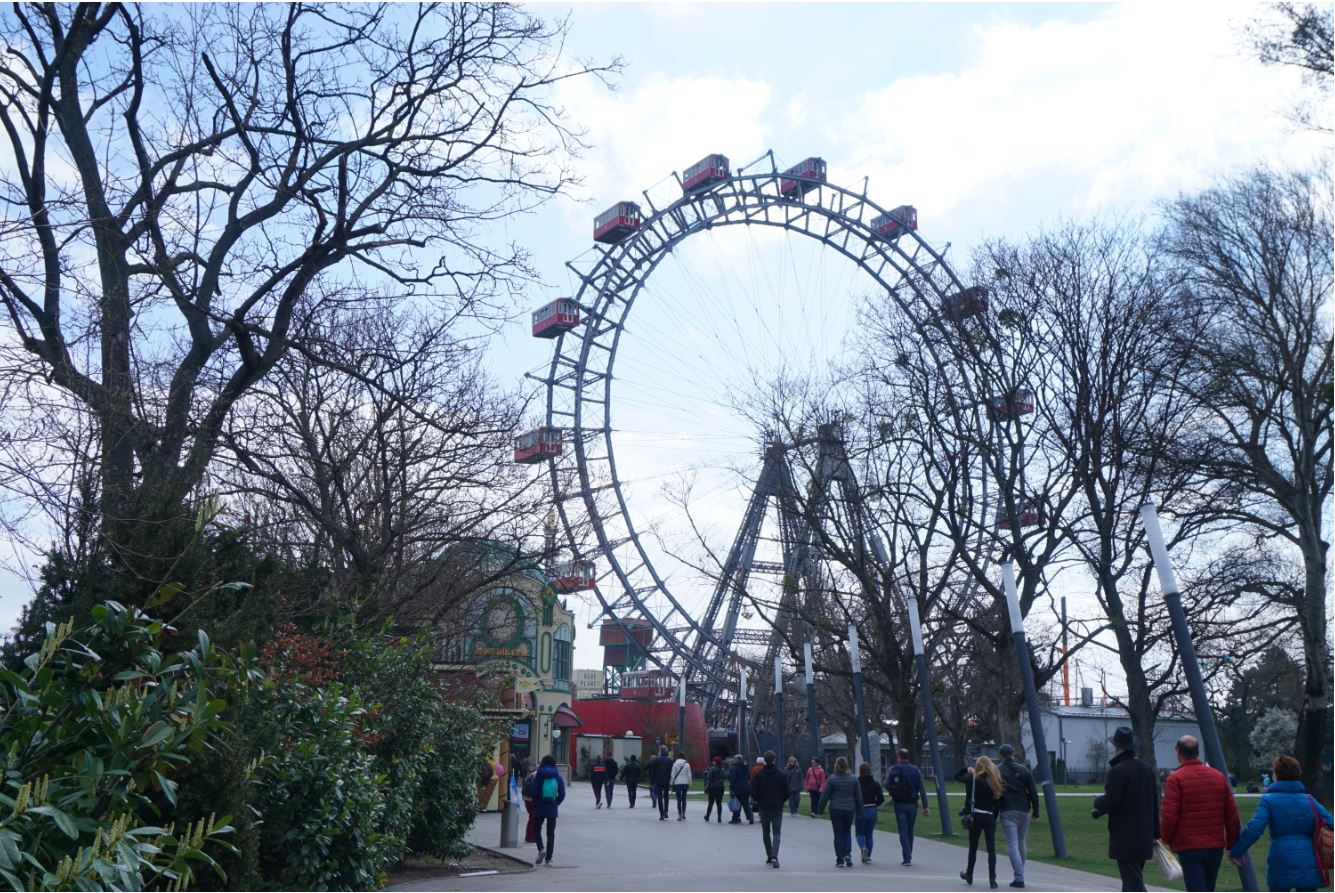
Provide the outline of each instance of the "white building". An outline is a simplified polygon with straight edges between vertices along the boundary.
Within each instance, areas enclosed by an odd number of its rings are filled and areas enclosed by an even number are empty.
[[[1102,780],[1114,751],[1110,740],[1118,726],[1131,726],[1129,713],[1116,707],[1048,705],[1041,710],[1043,729],[1051,763],[1055,768],[1058,760],[1064,760],[1068,782],[1085,783]],[[1138,742],[1141,753],[1147,753],[1152,745],[1157,766],[1171,770],[1178,765],[1174,750],[1177,739],[1186,734],[1201,736],[1194,716],[1169,716],[1161,714],[1156,721],[1154,742]],[[1034,753],[1028,714],[1025,710],[1020,717],[1021,737],[1026,756]],[[1025,761],[1033,766],[1034,760],[1030,758]]]
[[[602,694],[604,689],[604,675],[602,670],[590,669],[575,669],[572,681],[575,691],[575,697],[586,699]]]

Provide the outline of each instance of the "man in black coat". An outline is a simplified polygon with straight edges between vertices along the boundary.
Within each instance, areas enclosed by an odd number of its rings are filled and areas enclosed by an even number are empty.
[[[651,784],[657,791],[657,800],[661,821],[666,821],[668,817],[668,794],[670,789],[673,760],[668,754],[667,746],[660,746],[659,754],[650,761],[648,769]]]
[[[633,809],[635,805],[638,784],[641,776],[641,767],[635,755],[631,754],[628,758],[626,764],[622,767],[620,775],[626,786],[626,792],[629,803],[629,808]]]
[[[607,776],[604,792],[608,808],[611,808],[613,800],[613,794],[618,776],[619,767],[613,756],[607,755],[604,760]]]
[[[1145,862],[1152,857],[1153,844],[1160,834],[1158,785],[1154,771],[1135,756],[1135,741],[1131,728],[1123,726],[1117,729],[1112,739],[1115,755],[1111,762],[1104,794],[1095,800],[1093,815],[1095,819],[1107,814],[1109,821],[1109,857],[1117,862],[1123,891],[1144,891],[1143,869]]]
[[[767,856],[767,863],[776,870],[779,866],[778,855],[784,807],[788,799],[787,779],[776,765],[777,755],[771,750],[763,754],[764,764],[751,785],[751,797],[755,804],[761,820],[763,841]]]

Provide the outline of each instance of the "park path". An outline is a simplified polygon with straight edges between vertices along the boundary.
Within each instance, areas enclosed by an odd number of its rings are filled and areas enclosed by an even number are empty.
[[[985,853],[981,853],[972,889],[958,877],[967,852],[958,846],[918,838],[912,866],[902,867],[896,833],[877,831],[872,865],[861,865],[855,847],[853,869],[834,869],[831,829],[827,820],[785,815],[780,854],[781,870],[766,866],[759,825],[704,823],[704,803],[693,798],[687,805],[687,822],[675,821],[675,806],[668,822],[660,822],[646,795],[639,796],[635,810],[628,809],[623,788],[619,787],[614,807],[596,810],[589,784],[572,782],[557,825],[554,866],[521,873],[410,882],[391,890],[568,891],[856,890],[964,891],[987,890]],[[1026,889],[1042,891],[1100,891],[1121,889],[1116,879],[1030,861],[1026,871]],[[499,813],[480,815],[468,840],[495,849],[500,841]],[[998,832],[998,879],[1001,890],[1008,890],[1011,875],[1002,837]],[[531,861],[537,848],[522,843],[518,848],[503,851]],[[919,819],[920,830],[939,830],[934,811],[932,819]]]

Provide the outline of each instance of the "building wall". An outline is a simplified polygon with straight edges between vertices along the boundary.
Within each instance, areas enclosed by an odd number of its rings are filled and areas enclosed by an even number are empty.
[[[1102,782],[1113,753],[1110,739],[1118,726],[1130,725],[1129,713],[1113,708],[1058,707],[1042,711],[1043,727],[1049,753],[1055,759],[1065,758],[1068,780],[1074,783]],[[1173,746],[1183,734],[1200,735],[1199,727],[1194,718],[1161,718],[1156,722],[1155,740],[1151,743],[1157,767],[1171,770],[1178,765]],[[1033,746],[1027,712],[1020,717],[1022,739],[1027,763],[1033,764]],[[1144,742],[1139,742],[1141,755],[1146,755],[1149,749]]]
[[[585,725],[571,732],[575,734],[601,734],[623,738],[628,731],[642,739],[643,754],[640,759],[646,759],[655,753],[658,740],[676,736],[679,728],[679,711],[676,702],[631,701],[615,699],[576,700],[571,705]],[[693,771],[702,773],[707,766],[709,754],[707,732],[702,706],[689,702],[686,706],[686,752]],[[574,771],[578,774],[578,751],[572,739],[567,754]]]

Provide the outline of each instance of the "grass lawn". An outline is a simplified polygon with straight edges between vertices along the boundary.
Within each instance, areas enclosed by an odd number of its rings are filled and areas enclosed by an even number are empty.
[[[1088,797],[1059,797],[1069,858],[1058,860],[1053,855],[1049,824],[1045,817],[1031,824],[1028,839],[1028,859],[1114,877],[1118,876],[1116,864],[1107,857],[1107,817],[1094,821],[1090,816],[1094,798],[1093,793]],[[935,794],[930,797],[934,811],[930,818],[919,816],[916,827],[918,837],[950,843],[967,849],[968,839],[960,826],[958,812],[963,806],[964,794],[952,792],[950,798],[954,838],[941,837]],[[878,835],[885,834],[877,843],[877,849],[898,846],[893,811],[886,805],[879,811]],[[1238,892],[1242,889],[1238,872],[1225,858],[1219,874],[1217,890]],[[1011,877],[1004,836],[999,826],[997,832],[998,878],[1004,888]],[[1261,885],[1265,885],[1265,859],[1269,836],[1264,836],[1249,850]],[[1145,879],[1148,885],[1181,888],[1181,883],[1170,884],[1151,859],[1145,866]],[[1259,798],[1238,798],[1241,822],[1245,826],[1256,809]],[[985,850],[974,873],[986,875]],[[960,869],[964,867],[965,854],[961,852]]]

